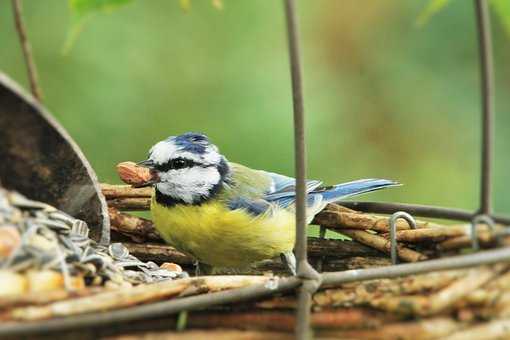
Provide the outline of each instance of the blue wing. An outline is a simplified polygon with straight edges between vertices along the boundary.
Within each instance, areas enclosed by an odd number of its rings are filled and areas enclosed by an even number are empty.
[[[379,179],[364,179],[327,187],[320,187],[323,182],[316,180],[311,180],[307,181],[307,207],[314,211],[313,214],[322,209],[328,203],[335,202],[348,197],[398,185],[400,184],[391,180]],[[264,172],[270,177],[272,184],[263,197],[259,199],[234,198],[228,203],[229,209],[244,209],[251,214],[257,216],[265,213],[272,208],[287,208],[291,206],[295,203],[295,179],[293,178],[270,172]]]
[[[270,172],[265,172],[271,179],[273,184],[267,193],[266,192],[265,198],[269,200],[277,200],[281,198],[288,197],[295,197],[295,186],[296,180],[293,178]],[[307,192],[310,192],[320,186],[323,182],[316,180],[307,180]]]
[[[364,179],[355,181],[336,185],[329,187],[322,187],[314,186],[311,190],[307,190],[308,194],[308,199],[307,206],[311,207],[317,204],[319,200],[325,203],[332,203],[348,197],[373,191],[393,186],[396,186],[400,184],[391,180],[379,179]],[[295,190],[280,193],[276,192],[266,195],[265,199],[270,202],[276,202],[280,206],[285,208],[291,205],[295,202]]]
[[[246,210],[250,214],[256,216],[261,215],[265,213],[272,208],[272,204],[264,199],[253,199],[239,198],[235,198],[228,202],[229,209],[233,210],[242,209]]]

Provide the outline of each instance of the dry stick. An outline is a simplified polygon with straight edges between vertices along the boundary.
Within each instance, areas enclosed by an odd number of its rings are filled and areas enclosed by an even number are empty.
[[[492,305],[496,301],[501,298],[501,294],[506,291],[510,291],[510,272],[507,272],[492,280],[486,285],[475,290],[468,295],[461,303],[461,305],[478,305],[476,306],[485,305]]]
[[[360,268],[378,264],[381,256],[385,255],[371,248],[355,242],[336,240],[332,240],[322,241],[316,238],[309,238],[308,250],[310,256],[316,257],[323,256],[332,256],[337,260],[334,264],[329,266],[344,268],[353,267]],[[123,242],[131,254],[139,258],[144,261],[153,261],[158,263],[171,262],[187,265],[193,263],[193,258],[180,252],[170,245],[155,243],[141,243]],[[267,270],[263,264],[253,269]]]
[[[360,229],[364,230],[368,229],[380,232],[389,232],[389,221],[388,217],[362,213],[336,205],[330,204],[322,211],[316,215],[312,223],[335,229]],[[421,221],[417,221],[417,228],[431,228],[440,227],[439,225],[429,222]],[[397,230],[411,229],[409,225],[404,219],[399,219],[396,223]]]
[[[265,311],[256,310],[252,311],[238,311],[219,313],[212,312],[191,314],[188,319],[188,325],[192,327],[203,328],[226,328],[249,329],[259,329],[281,331],[291,331],[294,329],[296,320],[295,315],[288,312],[276,311]],[[358,308],[350,308],[348,309],[340,309],[316,312],[311,315],[311,325],[315,328],[342,328],[344,329],[381,327],[385,322],[394,321],[394,317],[366,309]]]
[[[140,197],[118,197],[120,198],[108,199],[107,202],[108,206],[121,210],[130,211],[145,211],[150,209],[150,198]]]
[[[361,283],[344,284],[341,288],[333,288],[322,291],[315,294],[313,299],[316,306],[325,307],[330,307],[348,305],[367,305],[375,298],[379,297],[383,294],[397,296],[401,295],[421,293],[425,291],[436,291],[445,287],[457,279],[464,277],[468,270],[456,270],[458,271],[439,272],[435,272],[408,277],[393,279],[384,279],[369,281]]]
[[[184,279],[169,281],[164,281],[152,284],[140,285],[135,287],[101,293],[91,296],[64,301],[56,302],[45,306],[16,308],[9,311],[3,317],[15,320],[37,320],[108,310],[131,306],[137,304],[174,297],[178,295],[189,295],[195,293],[207,291],[212,292],[227,289],[234,289],[267,282],[273,278],[261,276],[207,276],[188,279]]]
[[[148,198],[152,196],[153,189],[150,187],[134,188],[130,185],[114,185],[103,183],[100,184],[103,195],[108,199],[121,198],[129,197]]]
[[[414,243],[428,241],[434,241],[438,242],[443,241],[439,246],[440,249],[445,250],[459,248],[457,247],[467,245],[466,242],[471,246],[470,229],[470,225],[453,225],[446,227],[429,228],[410,230],[405,230],[397,231],[396,236],[397,240],[407,242]],[[493,241],[495,236],[491,233],[486,225],[478,225],[478,237],[481,242],[486,243]],[[500,225],[496,225],[500,232],[502,229]],[[495,232],[499,232],[497,228]]]
[[[391,312],[407,315],[430,316],[446,310],[452,307],[459,301],[467,296],[474,290],[480,287],[498,275],[503,268],[502,266],[496,266],[492,268],[483,267],[470,269],[465,277],[458,280],[438,292],[428,296],[421,295],[411,296],[383,296],[373,299],[369,302],[372,307]]]
[[[380,251],[390,254],[390,241],[381,236],[369,233],[361,230],[345,229],[342,233],[361,243],[374,248]],[[415,262],[427,259],[427,256],[418,252],[405,247],[399,245],[397,248],[397,253],[400,258],[408,262]]]
[[[501,320],[496,320],[463,329],[449,336],[444,338],[444,340],[477,340],[482,339],[486,340],[493,339],[510,339],[510,319],[503,319]]]
[[[249,330],[251,331],[234,330],[219,329],[215,330],[192,330],[180,332],[154,332],[138,333],[135,335],[123,335],[105,338],[108,340],[138,340],[142,339],[161,340],[166,340],[170,339],[175,340],[201,339],[216,340],[265,340],[269,339],[280,340],[291,340],[295,338],[291,334],[271,331],[257,331]]]
[[[176,263],[185,265],[193,263],[193,258],[187,255],[180,252],[174,248],[168,245],[160,244],[153,244],[143,243],[145,244],[129,243],[123,242],[124,246],[126,246],[130,253],[131,254],[143,261],[151,261],[159,263],[168,262]]]
[[[0,297],[0,309],[16,306],[33,305],[41,305],[77,297],[89,296],[104,291],[105,287],[91,287],[89,288],[69,291],[64,289],[45,292],[42,294],[39,292],[20,295],[6,296]]]
[[[459,236],[466,235],[466,227],[462,226],[450,226],[452,227],[447,227],[427,228],[419,229],[401,230],[396,232],[396,239],[399,241],[414,243],[428,241],[440,241],[450,237],[455,237]]]
[[[38,84],[38,75],[31,48],[31,45],[28,39],[25,26],[23,21],[22,14],[22,9],[21,0],[12,0],[12,4],[15,21],[16,30],[17,30],[27,69],[28,76],[33,96],[34,96],[40,103],[42,99],[41,90]]]
[[[470,235],[465,235],[461,236],[455,237],[445,240],[438,244],[438,249],[443,251],[450,250],[454,250],[464,248],[468,248],[472,247],[472,241]],[[478,240],[481,245],[488,245],[495,241],[495,236],[489,232],[485,226],[479,226],[480,231],[478,233]]]
[[[112,230],[114,230],[129,236],[135,236],[141,243],[147,239],[154,240],[163,240],[159,234],[156,230],[153,224],[150,220],[135,216],[119,212],[117,209],[110,207],[108,209]]]
[[[464,324],[457,322],[451,318],[438,318],[426,319],[416,322],[407,322],[391,323],[387,324],[382,327],[371,330],[354,330],[346,331],[322,330],[317,334],[321,337],[326,338],[349,339],[385,340],[392,340],[396,339],[403,340],[409,340],[442,339],[452,333],[464,327]]]

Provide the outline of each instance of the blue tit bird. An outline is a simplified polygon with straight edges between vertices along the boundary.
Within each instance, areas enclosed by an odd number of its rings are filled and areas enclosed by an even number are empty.
[[[146,185],[154,185],[155,190],[151,202],[151,212],[156,228],[166,242],[183,252],[212,267],[242,268],[256,262],[281,256],[291,271],[295,273],[295,259],[292,252],[295,240],[295,178],[261,170],[256,170],[228,161],[204,134],[188,132],[178,136],[173,136],[157,143],[150,150],[148,159],[137,164],[150,168],[152,177]],[[351,196],[398,185],[395,181],[381,179],[365,179],[322,188],[322,182],[317,180],[307,180],[307,223],[329,203]]]

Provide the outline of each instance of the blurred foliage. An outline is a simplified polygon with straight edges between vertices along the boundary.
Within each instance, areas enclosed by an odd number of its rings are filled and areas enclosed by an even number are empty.
[[[63,54],[68,54],[83,29],[85,24],[92,15],[99,13],[108,13],[116,9],[134,1],[135,0],[68,0],[72,19],[73,22],[64,45]],[[191,0],[179,0],[181,8],[186,11],[190,10],[191,6]],[[218,9],[223,9],[223,4],[222,0],[211,0],[212,5]]]
[[[489,4],[498,16],[505,30],[510,35],[510,0],[489,0]],[[421,26],[428,22],[431,17],[442,10],[445,6],[449,4],[452,0],[429,0],[428,4],[425,7],[419,15],[417,19],[417,24]]]
[[[59,52],[73,18],[61,0],[26,1],[24,11],[47,106],[81,146],[103,182],[118,182],[114,167],[119,161],[144,159],[151,145],[168,136],[192,130],[207,133],[229,159],[251,166],[293,175],[292,104],[283,9],[280,1],[225,1],[220,12],[208,1],[192,1],[192,10],[186,13],[176,0],[133,1],[106,15],[96,15],[66,57]],[[370,7],[355,0],[324,0],[319,7],[314,1],[299,1],[299,12],[303,54],[307,124],[309,177],[321,179],[330,184],[361,178],[380,177],[400,180],[405,186],[368,195],[362,199],[400,201],[475,209],[478,204],[480,147],[480,107],[478,57],[472,1],[453,1],[436,14],[428,25],[416,28],[415,22],[423,6],[423,1],[398,1],[372,0]],[[506,190],[510,181],[510,113],[510,96],[505,95],[510,89],[510,43],[501,25],[494,23],[494,40],[497,89],[495,203],[498,211],[510,213],[510,196]],[[24,85],[28,83],[8,1],[0,1],[0,69]]]

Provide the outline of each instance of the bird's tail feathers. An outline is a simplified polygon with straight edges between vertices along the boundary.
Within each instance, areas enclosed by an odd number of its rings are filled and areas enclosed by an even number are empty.
[[[311,192],[311,194],[316,193],[320,193],[324,200],[329,203],[335,202],[348,197],[361,194],[370,192],[389,187],[400,186],[401,184],[397,182],[391,180],[381,179],[364,179],[336,185],[330,187],[324,188]]]

